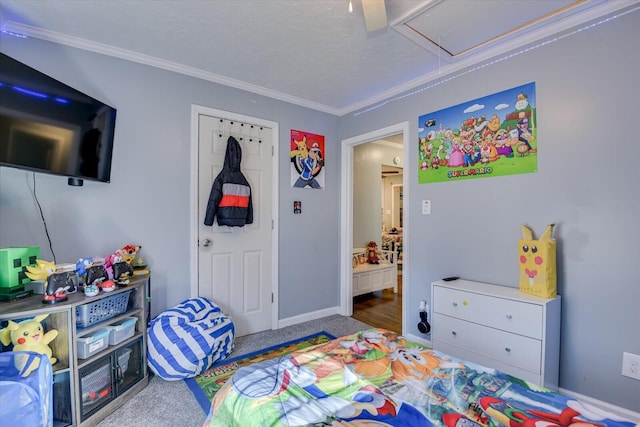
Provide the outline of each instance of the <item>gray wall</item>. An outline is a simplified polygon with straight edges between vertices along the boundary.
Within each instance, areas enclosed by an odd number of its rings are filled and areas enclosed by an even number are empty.
[[[400,210],[402,202],[397,191],[394,191],[393,185],[403,186],[403,175],[388,175],[382,180],[383,192],[383,206],[385,226],[385,231],[390,231],[393,227],[400,228]],[[395,215],[391,212],[395,210]],[[400,152],[400,156],[402,156],[402,152]]]
[[[560,387],[639,411],[640,381],[621,376],[622,352],[640,353],[640,286],[637,270],[637,243],[640,236],[638,176],[638,81],[640,70],[640,50],[636,47],[640,36],[640,11],[614,20],[457,78],[358,116],[344,116],[341,121],[341,137],[346,138],[407,120],[412,120],[409,151],[412,160],[404,169],[409,175],[410,217],[410,247],[405,247],[405,267],[410,269],[410,281],[405,288],[410,302],[409,333],[417,334],[417,301],[430,298],[429,283],[452,274],[469,279],[516,287],[518,278],[517,241],[521,235],[521,224],[529,225],[539,235],[550,222],[558,224],[554,235],[558,243],[559,292],[562,296],[561,356]],[[417,184],[417,117],[422,115],[535,80],[538,115],[538,172],[530,174],[421,185]],[[432,216],[421,216],[420,203],[424,198],[432,201]]]
[[[65,178],[35,173],[37,195],[43,210],[58,262],[74,262],[80,257],[97,255],[106,256],[127,243],[141,244],[151,262],[152,276],[152,311],[154,315],[190,296],[190,175],[196,171],[190,170],[191,104],[197,104],[278,122],[280,131],[279,188],[280,193],[279,244],[279,315],[281,319],[339,305],[339,252],[336,247],[339,237],[339,142],[336,117],[264,97],[159,69],[34,39],[22,39],[0,34],[1,51],[117,108],[117,119],[111,184],[85,182],[83,188],[69,187]],[[52,259],[39,213],[30,192],[33,177],[31,173],[2,167],[0,171],[0,246],[41,246],[43,259]],[[326,189],[316,190],[290,188],[289,133],[292,127],[326,136]],[[303,214],[293,216],[292,200],[303,201]]]
[[[402,150],[378,143],[366,143],[354,147],[353,160],[353,247],[365,247],[369,241],[375,241],[381,247],[382,221],[382,190],[381,165],[393,165],[393,158],[397,156],[403,157]],[[400,163],[397,167],[403,167]],[[391,202],[389,198],[389,210]],[[390,224],[390,216],[387,224]],[[401,178],[399,183],[403,184]]]

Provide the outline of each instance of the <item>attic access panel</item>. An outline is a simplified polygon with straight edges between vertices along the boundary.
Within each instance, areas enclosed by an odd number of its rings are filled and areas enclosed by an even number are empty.
[[[456,59],[517,37],[590,7],[603,1],[571,0],[493,0],[489,1],[467,0],[436,0],[427,2],[423,8],[405,18],[392,27],[400,33],[446,62],[450,62]]]

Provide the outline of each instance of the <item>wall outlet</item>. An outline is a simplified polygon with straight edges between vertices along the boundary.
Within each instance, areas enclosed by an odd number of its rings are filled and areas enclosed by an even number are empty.
[[[629,353],[624,352],[623,355],[622,371],[622,375],[639,380],[640,380],[640,355]]]

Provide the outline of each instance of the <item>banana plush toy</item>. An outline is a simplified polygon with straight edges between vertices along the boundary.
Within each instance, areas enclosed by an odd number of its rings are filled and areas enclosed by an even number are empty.
[[[549,224],[542,235],[538,240],[534,240],[533,233],[530,229],[522,225],[523,239],[519,241],[519,285],[520,291],[544,298],[555,298],[557,294],[556,249],[556,242],[552,238],[553,229],[556,224]]]

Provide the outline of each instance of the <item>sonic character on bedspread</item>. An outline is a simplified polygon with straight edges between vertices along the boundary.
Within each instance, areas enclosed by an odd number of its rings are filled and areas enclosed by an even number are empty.
[[[552,391],[509,376],[500,372],[454,358],[411,342],[399,335],[382,329],[372,329],[241,368],[215,395],[205,427],[290,426],[375,426],[500,427],[633,427],[634,424],[565,397]]]

